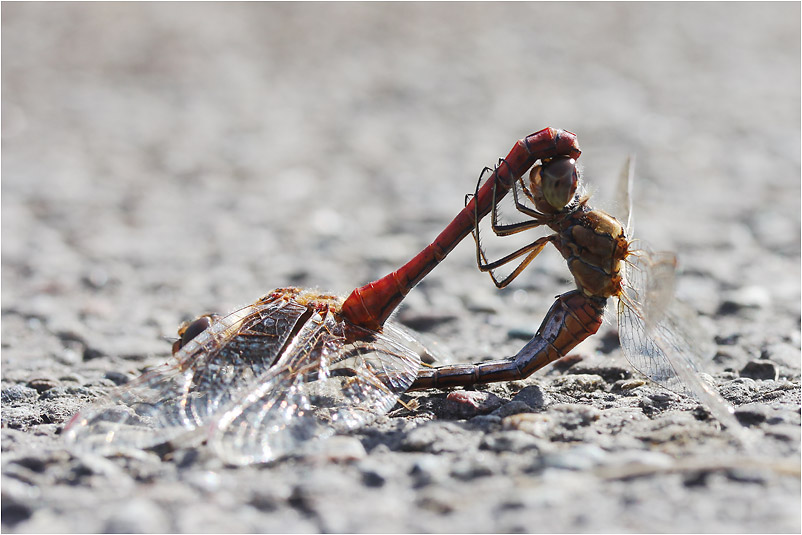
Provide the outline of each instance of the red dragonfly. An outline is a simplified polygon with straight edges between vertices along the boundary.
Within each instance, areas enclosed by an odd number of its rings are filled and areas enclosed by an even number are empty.
[[[520,177],[513,189],[515,208],[527,219],[506,225],[499,222],[498,196],[493,196],[492,229],[497,236],[506,236],[539,227],[547,227],[555,233],[537,239],[496,261],[489,261],[480,241],[478,213],[473,233],[479,269],[488,273],[499,289],[508,286],[550,242],[564,257],[578,289],[559,295],[534,337],[512,358],[475,364],[463,364],[423,369],[410,389],[439,388],[524,379],[535,371],[560,358],[600,328],[608,299],[616,297],[620,344],[626,357],[634,368],[658,384],[681,395],[698,399],[744,444],[750,440],[734,415],[734,409],[699,375],[699,365],[709,348],[704,336],[694,332],[695,313],[674,299],[677,259],[673,253],[638,250],[631,239],[631,190],[634,165],[631,159],[627,162],[619,186],[619,204],[625,208],[624,225],[605,212],[591,208],[581,186],[575,160],[569,156],[558,156],[532,168],[527,181]],[[516,266],[509,274],[500,278],[495,275],[498,267],[511,264]]]
[[[405,329],[386,321],[408,292],[475,228],[478,220],[487,215],[536,162],[579,158],[580,151],[575,134],[550,127],[519,140],[483,186],[433,242],[401,268],[376,281],[354,290],[347,299],[296,288],[277,289],[253,304],[223,317],[203,316],[181,328],[172,361],[136,379],[104,401],[76,414],[64,430],[67,438],[103,452],[129,447],[146,448],[204,440],[226,461],[235,464],[268,461],[287,454],[301,452],[317,438],[364,425],[390,409],[407,389],[427,387],[428,376],[419,377],[420,361],[417,342]]]

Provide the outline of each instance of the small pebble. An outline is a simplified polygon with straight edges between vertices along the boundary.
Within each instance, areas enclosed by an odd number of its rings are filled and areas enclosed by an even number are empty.
[[[553,418],[546,414],[540,413],[521,413],[508,416],[502,420],[502,425],[503,429],[518,430],[540,438],[547,438],[553,423]]]
[[[387,481],[385,477],[378,472],[374,470],[365,470],[361,472],[362,480],[363,484],[368,487],[375,488],[382,487]]]
[[[535,336],[536,332],[530,327],[515,327],[517,328],[512,328],[507,331],[507,336],[512,339],[529,340]]]
[[[762,309],[766,307],[770,304],[771,300],[769,293],[765,288],[758,286],[749,286],[726,293],[718,311],[721,314],[732,314],[737,313],[745,309]]]
[[[595,467],[601,464],[608,455],[606,452],[597,446],[590,444],[584,444],[567,450],[546,454],[543,458],[543,464],[548,467],[561,469],[574,470],[587,470]]]
[[[571,369],[571,374],[580,375],[596,375],[602,377],[606,383],[614,383],[617,381],[630,379],[632,376],[632,370],[618,366],[591,366],[583,363],[579,363]]]
[[[533,385],[524,388],[515,395],[512,401],[517,401],[522,402],[534,409],[540,409],[553,402],[551,399],[539,386]]]
[[[489,415],[478,415],[474,417],[469,420],[472,427],[479,430],[488,431],[498,428],[502,420],[500,417],[494,414]]]
[[[605,388],[605,381],[601,376],[593,374],[572,374],[555,378],[552,382],[552,386],[561,390],[567,393],[576,392],[590,392]]]
[[[480,444],[480,448],[497,452],[508,451],[517,453],[535,449],[538,449],[540,442],[535,436],[522,430],[510,429],[508,430],[491,433],[486,435]]]
[[[767,476],[765,471],[752,468],[732,468],[727,470],[726,474],[729,479],[742,483],[765,484]]]
[[[112,371],[108,371],[104,374],[104,378],[111,380],[115,385],[120,386],[125,384],[129,382],[131,378],[126,374],[121,372],[110,370]]]
[[[468,433],[454,423],[435,421],[426,423],[410,431],[401,443],[401,449],[405,451],[423,451],[433,453],[462,451],[467,448]]]
[[[454,404],[455,412],[459,413],[461,417],[466,418],[480,414],[487,414],[497,409],[503,404],[503,400],[491,392],[483,391],[460,390],[449,393],[446,400]]]
[[[774,411],[769,407],[761,403],[749,403],[751,404],[741,405],[735,409],[735,416],[741,424],[748,426],[757,425],[769,419]]]
[[[749,401],[753,393],[757,391],[757,385],[753,379],[746,377],[740,377],[740,378],[722,383],[720,387],[720,393],[725,399],[737,405],[745,403]]]
[[[504,418],[513,414],[526,413],[531,413],[534,409],[529,405],[521,401],[514,400],[503,405],[493,412],[492,414],[501,418]]]
[[[547,414],[553,417],[555,424],[567,429],[574,429],[580,427],[585,427],[598,420],[601,414],[600,410],[588,405],[578,404],[559,404],[549,407]]]
[[[354,436],[336,435],[327,439],[319,441],[319,446],[311,456],[318,457],[322,457],[329,461],[339,462],[359,460],[366,457],[367,453],[361,441]]]
[[[168,517],[160,507],[151,501],[141,498],[133,498],[122,502],[118,508],[111,513],[106,522],[103,531],[107,533],[164,533],[170,531],[170,525]]]
[[[36,378],[28,381],[27,386],[36,390],[40,394],[55,387],[59,385],[59,381],[55,379],[48,377],[43,377],[41,378]]]
[[[4,488],[2,502],[2,506],[0,512],[2,516],[2,523],[4,528],[12,527],[19,523],[29,519],[33,514],[34,510],[30,503],[19,499],[13,496],[9,496],[5,489],[8,484],[4,482]]]
[[[32,388],[28,386],[18,384],[5,389],[0,394],[0,401],[4,404],[17,403],[25,401],[30,401],[38,398],[38,392]]]
[[[409,475],[415,480],[415,486],[420,487],[428,485],[443,478],[446,474],[447,464],[445,458],[435,455],[425,455],[415,461],[409,471]]]
[[[740,376],[758,380],[777,380],[779,374],[776,364],[768,360],[754,360],[749,362],[740,370]]]
[[[647,384],[647,381],[643,379],[639,379],[630,379],[617,381],[613,384],[612,391],[617,392],[625,392],[630,391]]]
[[[450,475],[455,478],[465,481],[492,475],[494,471],[487,461],[485,457],[481,456],[459,459],[453,463],[450,471]]]

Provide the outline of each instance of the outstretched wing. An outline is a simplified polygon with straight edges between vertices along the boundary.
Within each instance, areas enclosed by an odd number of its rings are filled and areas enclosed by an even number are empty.
[[[639,251],[626,259],[624,273],[624,292],[620,297],[618,305],[619,337],[624,354],[632,366],[658,384],[679,394],[695,398],[707,407],[720,422],[737,433],[742,428],[734,416],[734,410],[720,395],[715,388],[706,382],[698,372],[712,345],[706,338],[695,332],[695,313],[673,298],[674,255],[669,253],[650,253]]]
[[[413,340],[390,324],[386,325],[381,333],[366,330],[338,320],[331,314],[320,316],[315,314],[304,325],[294,339],[292,350],[286,352],[279,364],[260,378],[258,386],[235,403],[216,422],[210,438],[211,445],[222,458],[234,465],[268,461],[284,455],[303,452],[314,445],[314,439],[363,426],[389,410],[414,381],[420,366],[420,357],[413,349]]]
[[[206,330],[187,343],[175,356],[174,361],[146,373],[127,385],[113,392],[108,397],[78,413],[67,426],[65,433],[67,439],[95,449],[110,450],[121,448],[147,448],[173,440],[209,424],[220,410],[253,386],[254,381],[272,366],[307,309],[295,301],[280,300],[262,301],[238,310],[216,321]]]
[[[632,218],[632,194],[634,182],[635,160],[635,156],[631,154],[627,158],[621,171],[617,185],[615,201],[617,206],[616,216],[622,223],[627,236],[634,236],[634,224]]]
[[[278,291],[267,298],[214,322],[208,329],[187,343],[175,356],[178,361],[155,369],[115,392],[105,400],[80,412],[68,425],[64,434],[70,440],[105,454],[125,448],[146,448],[168,443],[187,446],[189,441],[208,439],[223,459],[235,464],[266,461],[303,449],[311,439],[364,425],[390,409],[416,378],[420,363],[415,341],[405,332],[387,324],[382,333],[361,329],[335,317],[328,308],[299,303],[290,292]]]

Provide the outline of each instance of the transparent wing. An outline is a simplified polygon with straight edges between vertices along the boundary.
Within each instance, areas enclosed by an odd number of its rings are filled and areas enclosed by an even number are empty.
[[[297,291],[279,290],[267,298],[224,317],[186,344],[175,356],[176,360],[148,373],[75,416],[65,430],[66,438],[104,454],[126,448],[147,448],[170,442],[182,445],[207,438],[224,459],[237,464],[265,461],[302,449],[310,439],[362,426],[389,410],[414,381],[420,364],[419,345],[409,333],[388,324],[381,333],[365,330],[336,319],[324,305],[318,312],[310,301],[296,302]]]
[[[648,332],[645,324],[639,315],[621,301],[619,301],[618,319],[619,323],[619,337],[622,349],[627,359],[634,368],[658,384],[681,395],[691,395],[678,375],[672,363],[668,358],[664,349],[657,342],[652,332]]]
[[[701,364],[712,348],[710,341],[696,330],[696,314],[673,298],[673,276],[675,261],[672,254],[639,252],[627,259],[625,264],[624,289],[618,304],[619,336],[624,354],[632,366],[658,384],[679,394],[695,398],[707,407],[720,422],[737,433],[742,428],[734,416],[734,410],[699,373]],[[671,296],[661,285],[662,280],[671,290]]]
[[[406,345],[420,356],[422,362],[429,364],[437,363],[439,365],[450,364],[455,362],[455,358],[449,347],[435,337],[417,331],[400,323],[393,323],[391,327],[396,331],[401,331],[395,334],[396,337],[403,335]]]
[[[388,323],[382,333],[365,330],[337,320],[330,314],[323,317],[314,314],[294,338],[294,346],[279,366],[268,371],[259,381],[259,385],[231,407],[217,422],[210,438],[211,445],[222,458],[234,465],[268,461],[287,454],[301,453],[316,445],[312,440],[365,425],[390,409],[416,378],[420,365],[420,357],[414,349],[416,342],[403,331]]]
[[[273,364],[307,308],[292,301],[280,300],[265,300],[238,310],[216,321],[205,331],[190,341],[174,357],[173,361],[147,373],[76,415],[64,430],[67,439],[95,449],[146,448],[174,440],[208,424],[223,407],[252,387],[255,380]]]
[[[673,299],[674,276],[676,259],[672,253],[654,254],[638,250],[629,255],[624,263],[623,276],[623,291],[618,303],[619,339],[625,355],[633,367],[660,385],[682,395],[692,395],[684,383],[668,353],[675,350],[682,354],[690,345],[680,331],[672,331],[676,326],[671,324],[668,309],[669,302]],[[688,365],[694,365],[689,360]]]
[[[664,317],[668,309],[675,300],[677,259],[675,254],[670,252],[654,252],[645,249],[631,251],[624,262],[623,285],[623,296],[639,314],[641,318],[649,329],[653,329],[658,320]]]
[[[632,191],[634,182],[635,160],[635,155],[630,155],[625,162],[621,172],[617,186],[615,201],[617,206],[616,215],[623,224],[627,236],[634,236],[634,225],[632,219]]]

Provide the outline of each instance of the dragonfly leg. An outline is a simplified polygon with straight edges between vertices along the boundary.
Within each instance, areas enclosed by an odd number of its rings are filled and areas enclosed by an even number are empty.
[[[485,253],[477,243],[477,263],[480,270],[484,272],[488,272],[497,288],[503,288],[509,285],[528,265],[543,249],[547,244],[555,239],[554,235],[538,238],[536,241],[517,250],[496,261],[488,262]],[[493,271],[499,267],[512,261],[525,254],[527,255],[521,263],[508,275],[501,279],[497,279]]]
[[[530,221],[526,221],[509,224],[503,224],[499,223],[498,212],[498,206],[499,196],[496,195],[496,189],[499,184],[495,182],[493,192],[493,199],[491,211],[491,226],[494,233],[498,236],[505,236],[543,225],[548,223],[548,216],[524,205],[519,201],[518,194],[518,188],[513,185],[512,190],[516,209],[533,219]],[[529,191],[524,184],[521,177],[517,177],[517,182],[520,183],[526,196],[534,201]],[[478,195],[482,177],[485,171],[490,169],[486,167],[483,171],[477,183],[475,196]],[[475,232],[477,237],[479,230],[479,214],[475,213]],[[500,159],[499,163],[494,171],[496,174],[502,164],[509,166],[505,159]]]
[[[553,240],[554,236],[539,239],[493,262],[489,262],[480,242],[479,225],[479,214],[475,212],[475,224],[472,232],[476,245],[477,265],[481,271],[488,272],[497,288],[503,288],[509,285],[528,265],[542,250],[548,242]],[[518,198],[517,187],[513,186],[513,193],[517,209],[533,219],[509,224],[499,224],[498,219],[498,204],[494,186],[494,191],[491,215],[491,224],[493,232],[498,236],[505,236],[514,234],[546,224],[548,216],[527,207],[520,202]],[[493,270],[518,258],[524,254],[528,256],[507,276],[501,279],[496,278]],[[482,178],[489,168],[485,167],[481,174],[477,183],[475,197],[478,193]],[[531,199],[531,194],[519,177],[518,179],[526,196]],[[504,159],[500,159],[494,173],[498,172],[499,167],[503,164],[509,165]],[[466,194],[466,206],[472,196]]]
[[[417,378],[409,390],[451,387],[524,379],[539,369],[554,361],[567,355],[569,351],[589,336],[596,333],[601,325],[606,299],[586,296],[578,289],[559,296],[548,312],[536,335],[514,356],[508,359],[475,364],[453,365],[420,370]]]
[[[517,210],[534,220],[510,225],[499,225],[497,221],[498,205],[498,198],[494,196],[492,208],[492,227],[496,235],[502,236],[508,234],[502,234],[506,229],[523,225],[527,225],[520,229],[510,233],[518,232],[527,228],[532,228],[541,225],[547,224],[551,220],[552,216],[525,205],[519,200],[519,189],[529,201],[534,205],[536,201],[533,193],[527,186],[522,175],[516,178],[517,187],[514,183],[512,188],[514,203]],[[497,170],[502,163],[509,165],[502,157],[496,167]],[[479,184],[477,184],[477,193],[479,188]]]
[[[373,330],[379,330],[392,312],[415,285],[447,256],[459,242],[476,228],[476,222],[489,213],[493,205],[506,194],[518,178],[528,171],[537,161],[560,156],[568,156],[575,159],[581,154],[575,133],[547,127],[518,141],[504,159],[506,165],[499,167],[469,202],[443,231],[425,248],[402,267],[373,282],[354,290],[343,303],[340,310],[342,316],[353,324]]]

